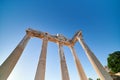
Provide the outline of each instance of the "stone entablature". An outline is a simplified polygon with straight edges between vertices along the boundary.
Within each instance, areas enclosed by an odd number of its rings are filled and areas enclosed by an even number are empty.
[[[42,39],[43,43],[42,41],[42,48],[41,53],[39,59],[38,66],[36,72],[35,79],[33,80],[45,80],[46,61],[47,51],[47,47],[48,41],[50,41],[55,43],[59,46],[58,47],[60,58],[61,74],[62,80],[70,80],[66,62],[63,48],[64,45],[69,47],[71,49],[71,53],[73,54],[74,61],[76,65],[76,67],[77,69],[81,80],[87,80],[87,77],[82,66],[74,48],[74,44],[78,41],[84,50],[88,58],[96,72],[100,78],[102,80],[113,80],[109,74],[110,73],[107,73],[102,65],[94,54],[87,45],[84,41],[82,36],[82,32],[80,31],[79,31],[74,35],[72,39],[68,39],[64,36],[60,34],[56,35],[52,35],[48,33],[35,30],[29,28],[29,29],[26,30],[26,34],[25,36],[18,45],[13,51],[10,55],[3,63],[0,67],[0,80],[7,80],[8,77],[14,68],[19,59],[22,54],[23,51],[31,37],[36,37]]]

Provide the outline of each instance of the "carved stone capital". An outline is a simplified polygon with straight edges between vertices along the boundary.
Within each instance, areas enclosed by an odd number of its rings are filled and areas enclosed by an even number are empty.
[[[77,34],[77,38],[83,39],[82,32],[83,31],[79,31]]]
[[[44,38],[42,39],[47,40],[48,40],[48,33],[44,33]]]
[[[68,39],[65,37],[61,34],[57,34],[57,38],[61,41],[66,41]]]

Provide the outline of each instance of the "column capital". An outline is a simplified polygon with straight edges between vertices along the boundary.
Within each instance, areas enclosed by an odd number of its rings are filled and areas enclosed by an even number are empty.
[[[79,31],[77,34],[77,38],[83,39],[82,31]]]
[[[26,36],[31,37],[33,37],[32,33],[26,31]]]
[[[44,33],[44,35],[43,40],[47,40],[48,42],[48,33]]]
[[[78,40],[78,38],[82,39],[82,31],[80,29],[79,32],[78,30],[70,41],[72,46],[73,45],[74,47],[74,45]]]
[[[56,36],[58,39],[58,43],[56,43],[62,46],[64,43],[64,42],[68,40],[68,39],[61,34],[57,34]]]
[[[68,47],[71,49],[72,48],[74,48],[74,45],[69,45]]]

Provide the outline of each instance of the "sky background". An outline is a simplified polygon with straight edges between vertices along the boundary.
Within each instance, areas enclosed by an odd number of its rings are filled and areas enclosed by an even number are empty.
[[[15,48],[20,41],[21,41],[25,34],[25,30],[29,28],[33,28],[33,29],[49,33],[55,35],[58,33],[62,34],[68,38],[71,39],[78,30],[82,30],[84,40],[102,64],[103,66],[107,65],[107,58],[109,53],[120,50],[120,4],[119,0],[0,0],[0,66],[4,61],[10,54]],[[8,80],[34,80],[36,70],[38,62],[41,49],[42,40],[37,38],[32,38],[27,45],[22,55],[10,76],[9,76]],[[60,64],[58,51],[58,47],[55,43],[49,42],[48,45],[47,54],[46,75],[45,80],[61,80],[60,68]],[[90,77],[94,79],[94,80],[98,77],[96,73],[92,67],[84,52],[78,41],[75,45],[76,52],[84,68],[86,74],[88,78]],[[68,68],[70,77],[70,80],[80,80],[77,71],[72,55],[69,48],[65,46],[64,47],[64,51]]]

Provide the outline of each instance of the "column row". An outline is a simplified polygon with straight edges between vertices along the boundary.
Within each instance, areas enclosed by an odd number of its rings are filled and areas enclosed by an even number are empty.
[[[47,47],[47,41],[48,43],[47,38],[44,38],[43,40],[41,54],[40,56],[38,65],[35,77],[35,80],[45,80],[45,76],[46,62]],[[58,43],[58,48],[60,59],[61,73],[62,80],[70,80],[69,73],[67,67],[66,61],[64,53],[63,46],[61,43]],[[86,76],[81,64],[76,54],[75,50],[73,46],[70,46],[70,48],[74,58],[74,60],[76,64],[77,69],[81,80],[87,80],[87,76]]]
[[[24,38],[22,40],[10,55],[4,62],[0,67],[0,80],[7,80],[7,79],[17,63],[19,59],[22,54],[22,53],[30,38],[30,36],[26,34]],[[45,80],[45,73],[46,63],[47,47],[48,41],[47,37],[44,37],[43,39],[42,48],[40,56],[38,65],[35,77],[35,80]],[[62,45],[58,43],[59,52],[60,58],[61,72],[62,80],[70,80],[69,77],[69,75],[66,62],[64,53],[63,49],[63,45]],[[70,47],[74,57],[77,68],[81,78],[81,80],[87,80],[86,76],[85,76],[84,72],[80,63],[73,47]]]
[[[25,37],[23,39],[14,50],[10,55],[4,62],[0,67],[0,80],[7,80],[8,77],[12,71],[19,59],[26,45],[30,38],[30,36],[29,35],[25,35]],[[98,60],[96,57],[88,47],[83,40],[81,35],[78,35],[77,38],[84,50],[88,58],[96,71],[99,76],[101,80],[113,80],[109,74],[105,71],[102,65]],[[42,48],[40,56],[38,65],[35,77],[35,80],[45,80],[45,76],[46,62],[47,48],[48,40],[46,35],[43,39]],[[68,71],[66,62],[64,53],[63,49],[62,45],[63,46],[62,44],[58,43],[59,51],[60,58],[61,72],[62,80],[70,80]],[[86,76],[81,64],[76,54],[75,50],[73,46],[69,46],[69,48],[70,48],[73,55],[76,66],[81,80],[87,80],[87,76]]]

